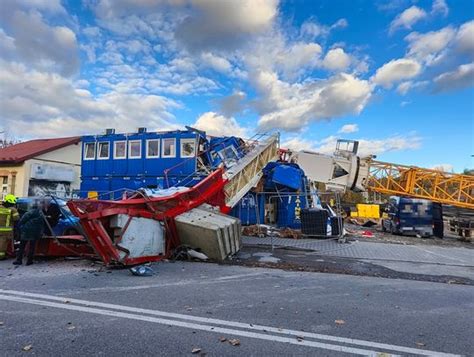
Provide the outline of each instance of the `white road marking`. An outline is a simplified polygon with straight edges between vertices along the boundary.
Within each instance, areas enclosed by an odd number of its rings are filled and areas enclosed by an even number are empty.
[[[378,352],[369,350],[317,342],[285,337],[226,328],[218,327],[211,325],[198,324],[182,321],[172,320],[148,316],[103,309],[94,308],[34,299],[18,297],[13,295],[6,295],[0,294],[0,300],[5,300],[50,307],[96,314],[101,315],[130,319],[156,323],[166,325],[176,326],[209,332],[225,334],[237,336],[253,338],[270,341],[287,343],[297,345],[348,353],[356,355],[371,356],[375,357],[380,355]]]
[[[420,355],[457,356],[457,355],[394,345],[375,342],[341,337],[314,333],[288,329],[284,329],[268,326],[237,322],[197,316],[187,315],[156,310],[146,309],[133,307],[71,298],[59,297],[51,295],[31,293],[19,291],[0,289],[0,293],[57,301],[63,303],[67,302],[75,304],[105,308],[164,317],[199,322],[209,324],[219,325],[271,333],[283,334],[328,341],[361,346],[379,349]]]
[[[201,280],[198,278],[181,280],[176,282],[168,283],[151,284],[143,285],[126,286],[112,287],[105,287],[91,288],[87,290],[92,291],[108,291],[112,292],[127,291],[139,290],[144,289],[156,288],[168,286],[180,286],[192,284],[213,284],[222,282],[226,282],[230,280],[238,279],[241,281],[247,280],[247,278],[251,278],[257,276],[264,276],[268,274],[262,273],[250,273],[248,274],[242,274],[225,276],[213,279],[214,280],[205,279]]]

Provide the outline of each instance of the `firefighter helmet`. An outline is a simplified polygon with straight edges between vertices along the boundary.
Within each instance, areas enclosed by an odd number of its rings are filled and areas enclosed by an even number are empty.
[[[17,200],[17,198],[12,194],[7,194],[4,199],[4,201],[5,203],[16,204]]]

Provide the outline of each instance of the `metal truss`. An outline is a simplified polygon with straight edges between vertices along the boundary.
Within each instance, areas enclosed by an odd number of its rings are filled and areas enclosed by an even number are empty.
[[[224,187],[225,199],[226,206],[231,208],[237,204],[244,195],[253,187],[258,183],[263,174],[262,170],[268,163],[277,159],[279,154],[278,150],[279,142],[279,134],[275,134],[270,136],[265,140],[256,143],[254,148],[242,159],[234,166],[227,170],[224,176],[227,181]]]
[[[387,194],[405,196],[426,199],[437,202],[465,208],[474,209],[474,176],[450,173],[429,169],[370,160],[369,162],[369,174],[365,184],[367,190]]]

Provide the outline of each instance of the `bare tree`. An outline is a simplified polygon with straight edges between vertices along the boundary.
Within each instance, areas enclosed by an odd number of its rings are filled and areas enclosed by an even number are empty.
[[[14,145],[22,141],[20,141],[20,140],[11,135],[7,129],[3,129],[5,130],[0,131],[0,135],[2,135],[2,138],[0,138],[0,148],[5,148],[9,146]]]

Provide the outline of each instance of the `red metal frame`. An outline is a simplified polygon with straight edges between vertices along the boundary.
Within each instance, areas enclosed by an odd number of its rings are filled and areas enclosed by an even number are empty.
[[[35,256],[54,257],[67,257],[65,256],[84,257],[91,258],[96,256],[95,252],[85,239],[83,236],[66,236],[62,237],[44,237],[36,242]]]
[[[66,236],[50,237],[46,236],[36,241],[35,256],[50,257],[83,257],[90,258],[97,257],[94,251],[83,236],[79,235],[72,235],[70,236]],[[10,257],[15,255],[15,249],[12,241],[10,240],[7,249],[7,253]]]
[[[68,201],[68,206],[71,210],[80,220],[81,225],[86,233],[86,237],[93,249],[106,265],[118,264],[133,265],[153,261],[158,261],[169,256],[174,248],[180,244],[175,225],[174,218],[180,214],[206,203],[220,207],[222,212],[227,212],[231,209],[225,206],[224,186],[227,182],[223,177],[223,169],[219,168],[196,185],[186,191],[175,193],[169,196],[150,198],[137,195],[131,198],[118,201],[81,199]],[[110,217],[118,214],[126,214],[132,217],[139,217],[155,219],[164,222],[166,234],[166,255],[132,258],[120,258],[121,249],[107,231]],[[122,231],[123,236],[126,227]]]

